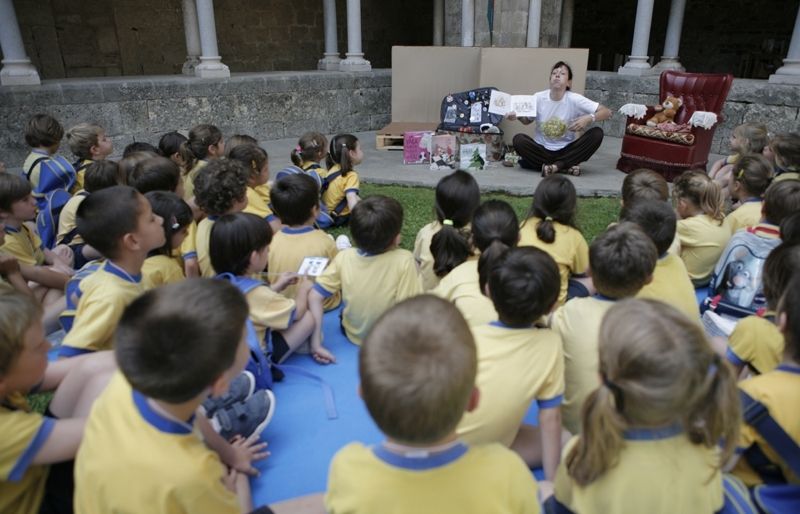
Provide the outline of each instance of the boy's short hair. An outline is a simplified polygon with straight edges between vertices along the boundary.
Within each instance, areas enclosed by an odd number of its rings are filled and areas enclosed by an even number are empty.
[[[624,205],[620,215],[620,221],[636,223],[652,241],[656,247],[659,256],[664,255],[670,247],[675,237],[677,222],[677,218],[674,210],[668,203],[657,201],[647,201]]]
[[[214,159],[198,173],[194,181],[194,189],[196,202],[201,209],[209,215],[222,215],[228,213],[235,204],[245,198],[249,172],[240,162],[229,159]]]
[[[30,296],[15,292],[0,295],[0,377],[5,376],[11,369],[23,349],[25,332],[35,323],[39,323],[41,316],[41,306]]]
[[[784,219],[794,213],[800,211],[800,181],[796,180],[785,180],[776,182],[769,186],[764,196],[763,211],[763,216],[766,222],[771,224],[780,225]]]
[[[78,232],[88,245],[93,247],[106,258],[112,259],[116,257],[123,236],[136,231],[141,207],[144,197],[133,188],[129,186],[118,185],[108,188],[102,189],[86,197],[78,207],[76,215],[76,224]]]
[[[319,189],[315,180],[310,176],[303,174],[291,174],[282,178],[273,185],[270,191],[270,199],[274,210],[284,225],[293,226],[305,224],[310,218],[314,207],[319,205]]]
[[[95,124],[85,123],[81,123],[70,128],[66,134],[67,142],[71,151],[77,158],[82,160],[91,158],[91,147],[98,145],[99,134],[104,132],[103,127]]]
[[[209,255],[213,269],[218,273],[231,273],[237,276],[244,275],[249,265],[252,252],[259,251],[268,245],[272,239],[272,230],[268,222],[263,218],[253,214],[241,212],[221,216],[214,223],[211,229],[209,243]]]
[[[155,156],[137,163],[128,178],[130,185],[137,189],[140,193],[145,194],[151,191],[166,191],[173,192],[177,189],[181,179],[181,175],[180,170],[177,164],[169,158],[159,156]]]
[[[84,190],[91,193],[110,187],[117,185],[124,185],[126,181],[124,176],[121,172],[117,163],[109,160],[95,161],[88,165],[85,171],[84,178]]]
[[[489,293],[500,319],[504,323],[515,326],[530,325],[549,312],[558,299],[561,285],[560,275],[557,264],[549,254],[537,248],[531,247],[517,247],[508,250],[492,263],[488,279]]]
[[[12,204],[25,198],[32,192],[31,184],[20,176],[13,173],[4,172],[0,174],[0,211],[10,212]]]
[[[25,140],[28,145],[32,147],[51,147],[59,143],[64,135],[64,130],[62,125],[54,118],[47,114],[36,114],[29,120],[25,130]]]
[[[652,275],[658,259],[658,253],[654,243],[635,223],[623,222],[609,228],[592,242],[589,249],[590,268],[593,285],[601,295],[616,299],[635,295],[648,281]]]
[[[637,200],[660,201],[666,202],[669,198],[669,188],[667,182],[663,176],[652,170],[645,168],[639,168],[626,175],[624,179],[621,192],[623,204],[629,204]]]
[[[135,153],[140,152],[146,152],[151,153],[158,154],[158,148],[151,144],[146,142],[134,142],[129,144],[124,148],[123,152],[122,157],[125,158]]]
[[[382,432],[391,438],[404,443],[428,444],[437,442],[452,432],[462,418],[474,387],[477,370],[477,351],[471,331],[460,312],[449,302],[431,295],[420,295],[399,303],[384,313],[376,322],[365,339],[359,355],[359,368],[362,396],[371,416]]]
[[[233,365],[244,330],[249,310],[245,298],[237,288],[226,281],[196,278],[151,290],[141,296],[128,306],[122,316],[115,334],[115,350],[120,369],[133,388],[147,397],[173,404],[186,402],[198,396]]]
[[[352,211],[350,219],[351,234],[356,246],[363,251],[372,254],[379,254],[387,251],[401,230],[403,222],[403,207],[398,201],[392,198],[380,195],[374,195],[361,200]]]

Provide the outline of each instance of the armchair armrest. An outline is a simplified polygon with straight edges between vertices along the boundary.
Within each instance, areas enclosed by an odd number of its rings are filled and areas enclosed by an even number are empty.
[[[658,112],[654,106],[648,106],[641,104],[631,104],[624,104],[619,110],[620,113],[627,116],[626,125],[634,124],[641,125],[646,124],[646,120]]]

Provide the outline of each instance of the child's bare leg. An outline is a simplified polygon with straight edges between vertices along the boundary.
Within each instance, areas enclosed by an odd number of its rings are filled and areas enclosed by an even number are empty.
[[[322,492],[288,500],[277,503],[270,506],[271,510],[276,514],[323,514],[326,512],[324,507],[323,496]]]
[[[542,434],[541,430],[538,426],[523,424],[520,428],[515,438],[510,447],[510,449],[518,454],[530,468],[542,467],[543,459],[544,454],[542,444]],[[573,434],[564,429],[561,436],[561,443],[562,447],[567,443]]]
[[[49,334],[58,330],[61,328],[59,322],[59,315],[66,309],[66,297],[62,294],[59,299],[50,303],[44,305],[43,310],[43,315],[42,319],[46,334]]]
[[[55,382],[56,392],[50,404],[50,410],[53,415],[61,419],[80,417],[87,417],[94,401],[105,388],[116,368],[114,353],[110,351],[105,351],[67,359],[63,359],[49,365],[45,377],[45,386],[49,382]]]
[[[314,332],[316,327],[315,319],[311,312],[307,311],[301,318],[293,323],[289,329],[280,332],[289,348],[285,355],[281,358],[281,362],[286,359],[289,355],[305,342],[309,340]],[[319,362],[328,363],[334,360],[333,355],[320,345],[318,348],[311,347],[312,354],[315,360]]]

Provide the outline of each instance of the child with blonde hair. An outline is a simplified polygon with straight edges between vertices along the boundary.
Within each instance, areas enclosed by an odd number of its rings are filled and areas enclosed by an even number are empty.
[[[741,229],[758,224],[762,218],[763,197],[772,180],[772,168],[767,159],[761,155],[754,154],[744,156],[735,163],[728,188],[733,199],[740,205],[725,217],[723,225],[728,228],[732,234]]]
[[[775,169],[775,174],[774,181],[778,181],[794,179],[795,180],[800,179],[800,133],[793,132],[793,133],[776,134],[771,141],[769,147],[774,157]]]
[[[732,453],[738,436],[740,411],[733,373],[712,350],[700,326],[673,308],[657,301],[631,299],[619,303],[609,310],[602,323],[599,336],[599,369],[602,384],[588,396],[582,414],[582,431],[565,446],[563,459],[555,480],[555,500],[569,511],[584,514],[615,512],[638,512],[659,513],[686,512],[710,514],[720,511],[724,503],[722,465]]]
[[[679,255],[683,260],[694,286],[705,286],[710,280],[714,267],[731,235],[730,230],[723,226],[722,197],[719,185],[701,170],[688,170],[678,177],[673,184],[672,196],[678,218],[677,231],[680,243]]]
[[[725,199],[729,196],[728,188],[734,166],[742,156],[749,154],[761,154],[764,148],[768,143],[768,132],[766,126],[760,123],[744,123],[735,128],[729,139],[729,146],[732,154],[715,162],[707,174],[721,187]]]
[[[77,184],[80,190],[84,188],[84,177],[86,168],[93,162],[103,160],[109,157],[113,151],[113,144],[110,138],[106,134],[105,130],[101,125],[86,123],[81,123],[67,130],[66,139],[72,153],[77,157],[77,161],[73,165],[76,172],[77,180]]]

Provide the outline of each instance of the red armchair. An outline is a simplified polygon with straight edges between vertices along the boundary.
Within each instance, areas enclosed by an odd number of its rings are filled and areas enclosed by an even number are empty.
[[[628,116],[626,123],[626,131],[623,138],[620,158],[616,168],[626,173],[639,168],[648,168],[660,173],[670,182],[684,171],[690,169],[706,169],[712,140],[717,125],[723,121],[722,110],[733,80],[732,74],[700,74],[671,71],[664,71],[660,77],[660,103],[668,96],[682,98],[683,104],[674,121],[679,124],[687,123],[695,111],[708,111],[717,114],[718,122],[712,128],[692,127],[691,132],[695,141],[689,145],[677,143],[630,133],[628,128],[629,124],[644,125],[646,120],[656,112],[650,107],[646,116],[638,120]]]

